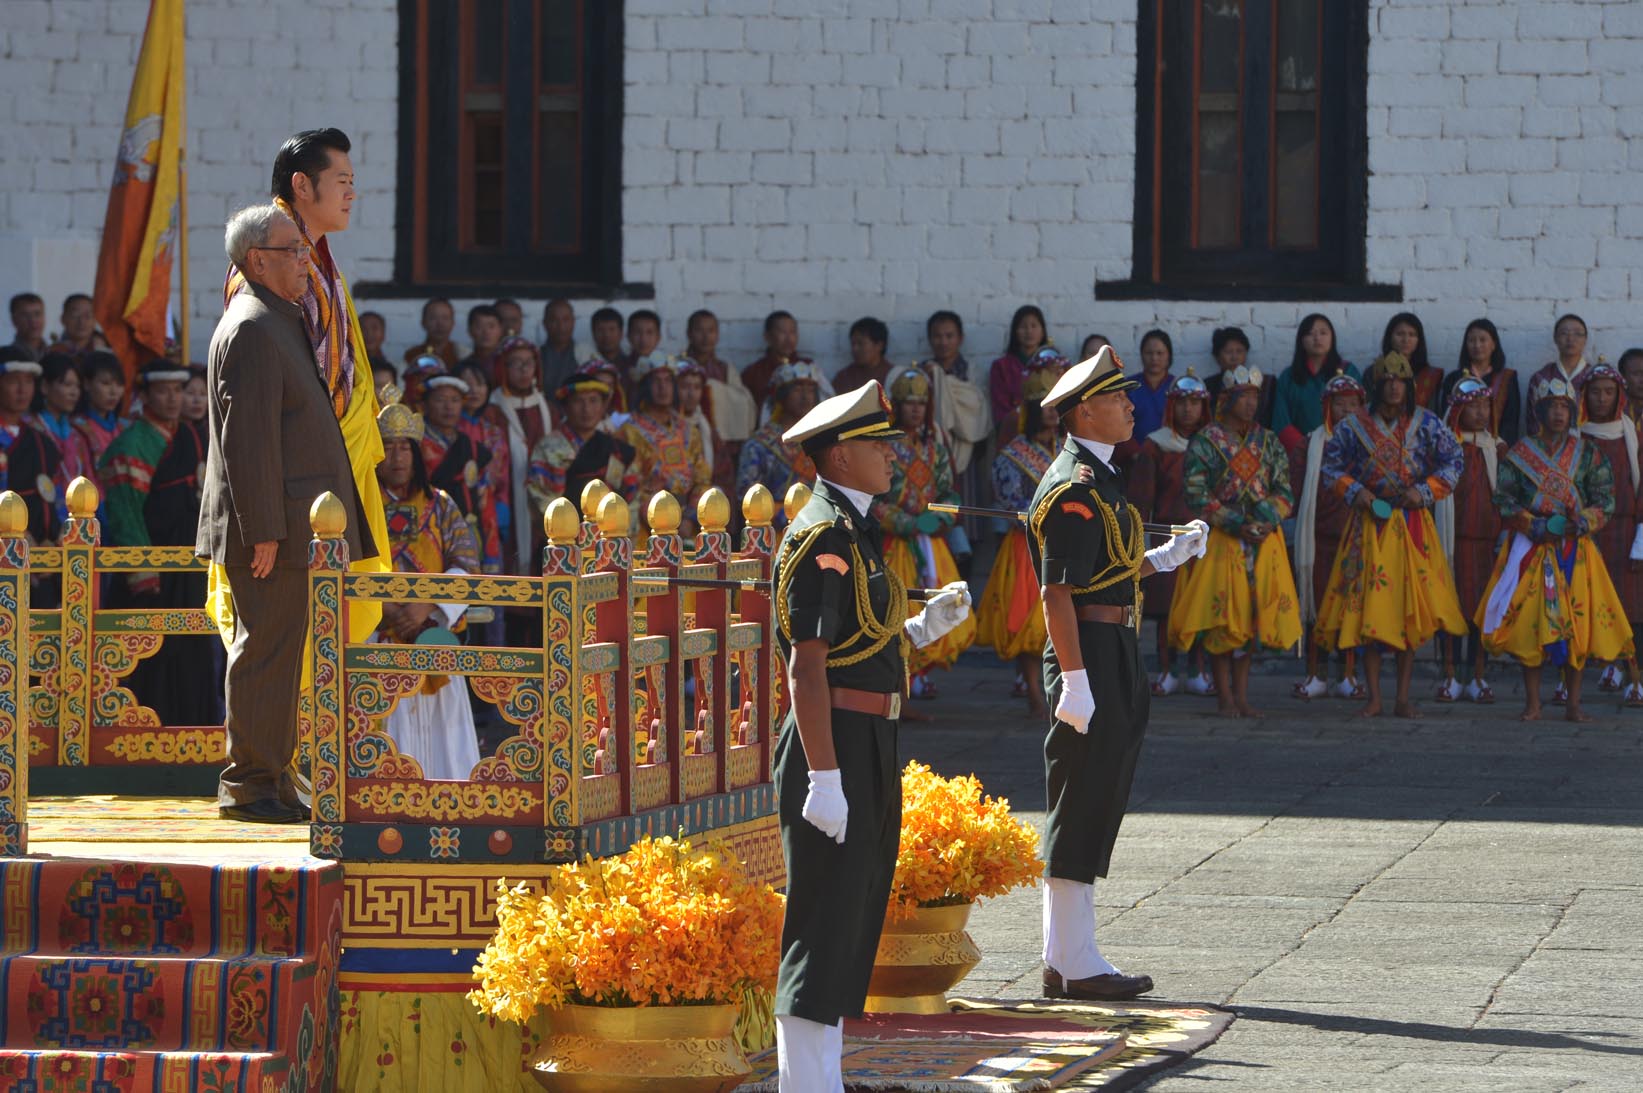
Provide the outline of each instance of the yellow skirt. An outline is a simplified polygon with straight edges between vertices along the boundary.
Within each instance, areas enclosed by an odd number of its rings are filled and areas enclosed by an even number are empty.
[[[965,621],[934,643],[922,649],[913,648],[910,670],[916,672],[931,668],[949,667],[964,650],[974,643],[976,634],[976,619],[973,610]],[[909,588],[924,587],[927,579],[921,574],[917,555],[909,540],[886,535],[886,565]],[[955,562],[944,540],[932,538],[930,542],[934,559],[935,588],[959,579]],[[909,618],[923,609],[922,603],[908,602]]]
[[[1360,509],[1353,509],[1334,562],[1316,624],[1317,641],[1325,649],[1348,649],[1374,642],[1399,650],[1415,650],[1440,631],[1463,636],[1468,628],[1458,600],[1452,574],[1439,544],[1435,524],[1429,509],[1399,510],[1388,520],[1378,521]]]
[[[1262,542],[1256,553],[1252,583],[1246,571],[1243,545],[1237,537],[1219,529],[1211,529],[1205,556],[1192,562],[1178,582],[1168,621],[1168,637],[1171,647],[1184,651],[1202,634],[1205,650],[1215,656],[1248,647],[1252,641],[1265,649],[1285,650],[1300,640],[1303,632],[1296,589],[1282,531],[1275,531]]]
[[[978,611],[976,643],[993,647],[1001,659],[1011,662],[1020,655],[1041,656],[1046,644],[1046,629],[1042,612],[1040,587],[1032,565],[1025,530],[1016,529],[1009,532],[999,549]]]
[[[1483,633],[1484,648],[1491,654],[1506,654],[1529,668],[1545,663],[1547,647],[1567,641],[1567,664],[1578,671],[1590,656],[1606,662],[1630,654],[1633,632],[1599,551],[1589,538],[1578,539],[1571,578],[1566,581],[1549,544],[1536,544],[1524,558],[1515,578],[1504,573],[1512,547],[1510,536],[1499,552],[1487,587],[1491,592],[1501,580],[1516,581],[1510,604],[1498,628]],[[1486,593],[1473,620],[1482,628],[1490,596]]]

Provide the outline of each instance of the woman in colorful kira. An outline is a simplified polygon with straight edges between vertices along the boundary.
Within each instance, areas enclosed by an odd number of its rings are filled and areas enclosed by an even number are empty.
[[[1538,428],[1515,443],[1499,469],[1494,502],[1511,537],[1498,556],[1488,593],[1477,616],[1488,652],[1509,655],[1522,666],[1525,685],[1524,721],[1541,717],[1541,666],[1548,662],[1562,669],[1568,721],[1590,721],[1581,708],[1581,673],[1588,657],[1613,661],[1632,645],[1633,633],[1593,536],[1606,525],[1614,509],[1613,470],[1601,452],[1574,429],[1578,403],[1571,383],[1560,376],[1537,382],[1530,390],[1530,411]]]
[[[1139,509],[1144,520],[1161,524],[1182,525],[1193,517],[1186,499],[1185,475],[1189,442],[1209,421],[1209,388],[1189,370],[1186,375],[1172,381],[1166,396],[1163,423],[1143,438],[1129,471],[1129,500]],[[1177,571],[1156,575],[1150,583],[1143,603],[1143,616],[1156,622],[1159,672],[1150,689],[1158,698],[1175,693],[1182,685],[1172,670],[1168,622],[1180,582],[1199,562],[1194,558]],[[1185,685],[1192,694],[1215,695],[1216,687],[1204,668],[1202,651],[1192,651]]]
[[[1630,560],[1637,552],[1636,532],[1640,496],[1638,430],[1627,411],[1624,378],[1614,366],[1602,361],[1586,370],[1577,386],[1581,399],[1580,432],[1584,440],[1603,453],[1612,470],[1614,509],[1606,525],[1592,535],[1630,621],[1638,619],[1639,579],[1631,570]],[[1626,651],[1624,668],[1618,661],[1607,664],[1599,680],[1599,691],[1610,693],[1624,691],[1627,705],[1643,705],[1643,683],[1639,682],[1635,650]]]
[[[1317,616],[1347,523],[1349,508],[1336,492],[1320,488],[1324,450],[1337,424],[1361,411],[1365,400],[1365,389],[1355,377],[1342,373],[1329,380],[1323,392],[1323,422],[1309,433],[1299,482],[1291,481],[1297,492],[1297,515],[1294,534],[1294,564],[1303,624],[1307,629],[1306,678],[1291,689],[1294,697],[1310,700],[1329,695],[1327,655],[1317,641]],[[1337,698],[1362,699],[1367,693],[1355,672],[1356,650],[1345,650],[1343,675],[1333,691]]]
[[[821,380],[819,371],[811,361],[798,360],[785,363],[775,369],[771,377],[768,418],[740,448],[735,493],[740,498],[755,484],[763,484],[772,494],[778,506],[777,523],[786,524],[780,505],[794,482],[813,484],[816,476],[815,466],[799,445],[784,442],[781,435],[817,404]]]
[[[679,501],[685,517],[683,526],[693,535],[696,503],[711,484],[711,467],[698,434],[676,409],[676,369],[673,359],[657,350],[636,361],[631,372],[637,386],[638,411],[622,426],[618,435],[636,450],[634,465],[640,484],[635,506],[640,514],[646,513],[650,499],[658,492],[668,491]]]
[[[906,368],[896,374],[890,389],[896,428],[906,431],[906,437],[890,441],[896,457],[890,491],[874,504],[869,516],[878,520],[885,533],[885,563],[907,587],[940,588],[960,579],[947,537],[954,527],[955,517],[927,511],[931,502],[958,504],[951,459],[943,432],[929,419],[929,379],[917,368]],[[939,640],[912,652],[912,698],[935,698],[937,692],[928,675],[932,669],[949,667],[975,639],[976,622],[971,615]]]
[[[1447,422],[1462,444],[1464,467],[1454,494],[1438,503],[1434,512],[1440,539],[1451,562],[1459,603],[1468,620],[1473,618],[1482,602],[1500,545],[1501,520],[1494,503],[1499,468],[1509,449],[1491,430],[1494,415],[1491,386],[1476,377],[1466,377],[1451,387]],[[1453,702],[1463,698],[1482,704],[1492,704],[1496,699],[1487,678],[1487,659],[1478,627],[1473,622],[1465,653],[1472,679],[1462,688],[1456,666],[1462,643],[1458,637],[1442,636],[1444,671],[1436,697],[1439,702]]]
[[[1177,587],[1176,606],[1169,614],[1169,639],[1176,648],[1187,648],[1200,639],[1211,658],[1220,714],[1229,717],[1260,716],[1249,700],[1248,683],[1254,650],[1284,650],[1294,645],[1303,636],[1296,592],[1280,522],[1293,512],[1287,454],[1275,433],[1257,424],[1263,381],[1260,369],[1244,366],[1224,375],[1218,417],[1194,436],[1187,449],[1185,467],[1185,510],[1206,520],[1210,526],[1208,549]]]
[[[1320,486],[1339,495],[1352,509],[1319,611],[1317,638],[1325,648],[1363,647],[1368,700],[1359,716],[1378,716],[1382,711],[1379,671],[1382,649],[1393,649],[1397,663],[1397,687],[1394,711],[1400,718],[1422,716],[1409,696],[1415,651],[1438,633],[1466,634],[1466,625],[1432,516],[1432,505],[1452,493],[1464,467],[1460,445],[1451,430],[1432,412],[1413,404],[1413,369],[1402,355],[1390,352],[1375,362],[1369,376],[1370,408],[1340,422],[1325,447]]]
[[[1049,714],[1042,683],[1042,657],[1047,638],[1038,579],[1029,554],[1025,525],[1016,520],[999,546],[978,613],[976,641],[992,647],[1002,660],[1015,662],[1018,672],[1013,697],[1026,697],[1030,718],[1042,718]],[[1060,418],[1054,407],[1043,407],[1040,402],[1053,386],[1060,373],[1046,368],[1029,373],[1022,390],[1023,404],[1018,433],[994,459],[992,467],[993,494],[999,507],[1014,511],[1026,510],[1045,471],[1059,452],[1056,429]]]

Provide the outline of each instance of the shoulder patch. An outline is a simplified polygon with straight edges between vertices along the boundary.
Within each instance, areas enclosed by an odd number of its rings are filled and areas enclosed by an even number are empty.
[[[1063,501],[1060,506],[1061,512],[1072,515],[1077,515],[1086,520],[1093,519],[1094,513],[1087,505],[1078,501]]]
[[[849,563],[840,555],[829,553],[823,553],[815,556],[814,560],[818,568],[831,571],[843,575],[848,574],[850,567]]]

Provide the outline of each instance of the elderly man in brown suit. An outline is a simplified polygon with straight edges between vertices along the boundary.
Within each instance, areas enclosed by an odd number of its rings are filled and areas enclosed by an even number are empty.
[[[210,439],[195,552],[225,568],[236,619],[227,661],[226,697],[229,764],[219,780],[220,815],[250,822],[283,823],[307,820],[287,771],[296,746],[298,694],[307,627],[309,510],[317,495],[334,492],[350,515],[346,540],[351,558],[365,557],[375,550],[364,529],[343,437],[313,355],[297,302],[306,288],[306,248],[295,224],[275,205],[244,208],[228,221],[225,238],[228,256],[250,284],[229,302],[210,344],[207,377]]]

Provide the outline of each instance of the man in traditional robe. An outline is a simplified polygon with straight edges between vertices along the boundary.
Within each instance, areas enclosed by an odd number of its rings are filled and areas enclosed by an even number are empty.
[[[22,498],[29,511],[28,534],[35,544],[53,543],[58,533],[56,478],[61,458],[56,448],[41,431],[26,424],[24,418],[31,408],[42,366],[26,356],[25,349],[14,345],[0,349],[0,489],[10,489]]]
[[[590,375],[577,375],[560,387],[555,396],[566,411],[563,422],[539,441],[533,450],[528,475],[533,520],[538,526],[549,504],[558,497],[568,497],[580,512],[582,491],[589,481],[602,480],[612,491],[630,502],[639,490],[633,446],[599,427],[613,392],[612,385]]]
[[[15,336],[10,348],[20,351],[22,355],[13,359],[36,361],[46,352],[48,345],[45,335],[46,315],[44,300],[37,294],[30,292],[15,294],[11,299],[9,310]]]
[[[581,361],[577,354],[574,340],[575,312],[570,300],[555,297],[544,307],[543,320],[547,340],[541,345],[541,375],[539,379],[540,388],[545,391],[554,391],[575,373]]]
[[[432,485],[450,494],[479,538],[482,556],[486,548],[483,519],[485,499],[481,487],[482,470],[492,456],[485,446],[476,443],[461,426],[463,398],[468,390],[467,382],[457,377],[441,373],[427,379],[424,401],[425,428],[421,446],[423,459]]]
[[[184,385],[190,380],[190,370],[157,359],[137,375],[142,394],[142,414],[111,443],[97,468],[102,482],[107,543],[118,546],[193,545],[197,535],[206,446],[200,427],[181,419]],[[137,663],[127,683],[139,700],[169,726],[203,726],[221,723],[221,705],[209,636],[168,635],[157,653]],[[205,575],[198,572],[134,572],[118,578],[109,598],[117,605],[141,608],[188,608],[200,604],[205,594]]]
[[[423,308],[421,322],[426,338],[423,343],[406,350],[403,360],[406,366],[414,365],[419,357],[430,356],[438,358],[447,370],[454,370],[465,355],[462,350],[450,337],[454,327],[454,307],[448,299],[441,297],[428,299]]]

